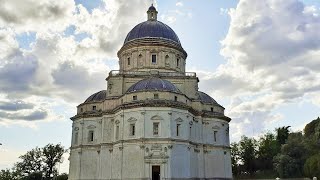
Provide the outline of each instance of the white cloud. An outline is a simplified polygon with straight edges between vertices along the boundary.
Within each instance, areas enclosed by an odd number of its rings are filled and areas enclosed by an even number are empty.
[[[225,39],[221,41],[222,45],[221,54],[227,61],[227,63],[219,66],[216,72],[212,73],[206,72],[198,73],[202,78],[201,86],[212,95],[219,98],[228,97],[241,99],[237,104],[227,107],[227,115],[233,118],[231,125],[234,138],[240,134],[252,134],[252,128],[256,134],[263,131],[267,122],[270,123],[283,119],[283,114],[274,113],[274,110],[289,103],[297,103],[303,98],[318,104],[318,96],[320,89],[320,62],[317,58],[320,53],[320,18],[318,15],[318,10],[314,7],[306,6],[301,2],[297,0],[281,0],[277,1],[269,0],[262,1],[258,0],[241,0],[235,9],[230,9],[229,14],[231,18],[230,26]]]
[[[1,5],[0,16],[0,27],[10,27],[14,29],[18,32],[31,31],[62,31],[70,23],[73,13],[75,9],[75,5],[73,0],[59,0],[55,1],[45,0],[40,1],[36,0],[26,0],[22,1],[18,0],[12,0],[8,1],[4,0],[0,0]]]
[[[176,6],[179,7],[183,6],[183,2],[180,1],[176,3]]]

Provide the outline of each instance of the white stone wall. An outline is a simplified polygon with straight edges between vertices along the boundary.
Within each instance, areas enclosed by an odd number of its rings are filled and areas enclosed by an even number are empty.
[[[231,164],[228,138],[225,132],[228,128],[228,122],[217,119],[196,117],[187,111],[174,108],[156,107],[141,107],[132,109],[122,110],[113,115],[109,115],[102,117],[83,118],[73,121],[73,135],[78,132],[78,144],[75,144],[74,136],[72,142],[72,149],[70,155],[70,179],[131,179],[152,178],[151,172],[152,165],[161,165],[161,178],[224,178],[231,178]],[[153,135],[153,122],[160,122],[159,135]],[[130,136],[130,124],[135,123],[135,136]],[[217,142],[213,141],[213,133],[214,129],[218,131]],[[88,140],[89,136],[89,131],[94,131],[94,141]],[[115,129],[119,124],[119,139],[115,138],[116,134]],[[177,122],[180,126],[179,136],[176,135]],[[190,134],[190,126],[191,127],[191,137]]]

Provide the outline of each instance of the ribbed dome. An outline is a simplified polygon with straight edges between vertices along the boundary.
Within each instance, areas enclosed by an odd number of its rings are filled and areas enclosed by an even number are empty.
[[[163,23],[159,21],[153,20],[155,21],[148,20],[137,25],[129,32],[125,39],[124,44],[125,44],[130,41],[137,39],[146,38],[155,38],[166,39],[172,41],[181,45],[178,37],[176,34],[170,27]]]
[[[178,89],[169,81],[155,77],[151,77],[151,78],[141,80],[131,86],[127,91],[128,93],[130,92],[141,91],[152,90],[163,91],[180,92],[179,89]]]
[[[199,100],[203,103],[217,104],[217,102],[211,97],[207,94],[203,92],[199,91],[198,92],[199,96]]]
[[[107,92],[106,90],[102,90],[98,92],[93,94],[85,100],[85,103],[93,102],[97,102],[105,100],[107,96]]]

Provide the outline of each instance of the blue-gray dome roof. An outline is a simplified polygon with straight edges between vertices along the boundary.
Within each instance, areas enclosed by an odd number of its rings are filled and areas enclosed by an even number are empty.
[[[85,101],[85,103],[93,102],[97,102],[105,100],[107,96],[107,92],[106,90],[102,90],[102,91],[97,92],[88,97]]]
[[[153,4],[149,7],[148,11],[156,11],[156,9],[153,5]]]
[[[130,41],[137,39],[146,38],[158,38],[170,40],[181,45],[178,37],[174,31],[167,25],[159,21],[155,20],[151,21],[152,20],[148,20],[137,25],[129,32],[125,39],[124,44],[125,44]]]
[[[211,97],[207,94],[203,92],[199,91],[198,92],[199,96],[199,100],[203,103],[217,104],[217,102]]]
[[[130,92],[141,91],[152,90],[163,91],[180,92],[178,88],[177,88],[169,81],[155,77],[151,77],[151,78],[144,79],[139,81],[131,86],[127,91],[128,93]]]

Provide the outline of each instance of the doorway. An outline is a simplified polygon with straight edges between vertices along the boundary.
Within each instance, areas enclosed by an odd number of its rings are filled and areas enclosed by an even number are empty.
[[[157,166],[152,166],[152,180],[160,180],[160,166],[156,165]]]

